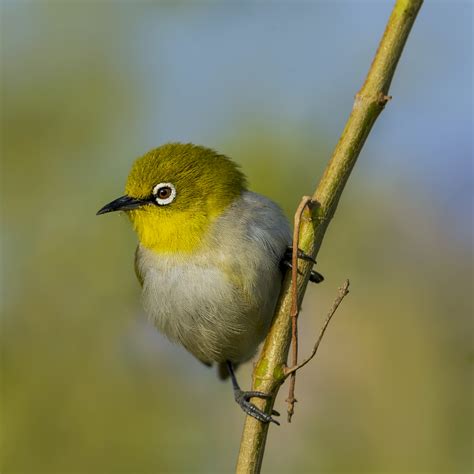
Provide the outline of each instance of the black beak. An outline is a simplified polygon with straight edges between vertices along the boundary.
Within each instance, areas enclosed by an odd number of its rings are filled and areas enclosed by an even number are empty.
[[[102,207],[97,213],[96,215],[99,215],[111,212],[122,210],[129,210],[137,208],[144,204],[145,204],[149,201],[137,199],[126,195],[124,195]]]

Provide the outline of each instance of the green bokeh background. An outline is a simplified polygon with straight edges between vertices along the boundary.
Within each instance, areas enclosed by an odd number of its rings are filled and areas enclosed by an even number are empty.
[[[97,209],[120,194],[133,158],[166,140],[187,140],[208,144],[236,159],[249,177],[252,189],[274,198],[290,217],[301,196],[313,191],[347,115],[390,10],[390,3],[297,3],[291,15],[315,13],[318,24],[330,23],[307,41],[323,46],[311,58],[295,51],[302,76],[309,60],[320,63],[305,113],[287,112],[278,91],[272,91],[272,76],[228,85],[225,70],[250,76],[244,57],[254,55],[257,62],[273,51],[263,43],[247,44],[244,30],[230,37],[242,55],[208,58],[204,46],[185,78],[166,62],[170,55],[180,64],[180,32],[204,22],[205,27],[188,41],[218,43],[212,28],[233,28],[235,15],[249,15],[256,23],[281,11],[280,26],[285,24],[284,3],[251,4],[110,2],[2,2],[1,15],[1,228],[2,234],[1,471],[5,473],[97,473],[232,472],[244,417],[232,400],[231,388],[181,349],[170,344],[150,326],[142,312],[132,262],[136,239],[124,215],[94,216]],[[413,34],[394,86],[395,98],[374,128],[329,229],[317,262],[327,281],[308,290],[301,319],[301,354],[308,352],[342,281],[349,276],[353,286],[330,328],[317,357],[298,377],[296,414],[292,424],[270,429],[264,472],[419,473],[472,472],[472,346],[471,185],[472,131],[461,125],[455,140],[433,152],[433,162],[416,160],[443,129],[442,124],[413,110],[436,100],[438,112],[451,81],[434,77],[427,93],[412,85],[425,81],[418,46],[432,41],[443,18],[472,16],[469,3],[427,5],[419,20],[426,34]],[[332,42],[337,33],[353,44],[358,42],[342,21],[340,33],[329,26],[338,18],[363,24],[366,49],[344,56]],[[211,96],[220,93],[198,78],[212,64],[224,97],[234,97],[220,113]],[[317,76],[329,77],[337,64],[343,99],[328,100]],[[472,112],[472,71],[463,100],[459,107]],[[442,64],[451,55],[447,49],[422,60]],[[280,92],[292,101],[293,82],[290,74]],[[166,93],[175,79],[184,84],[178,98]],[[241,384],[249,387],[251,364],[239,371]],[[405,118],[418,117],[413,130],[403,138]],[[463,41],[467,70],[472,66],[472,49]],[[155,21],[164,27],[155,35],[143,34]],[[396,130],[402,130],[402,143],[386,143]],[[285,387],[275,406],[284,412]],[[254,101],[270,87],[268,102]],[[437,194],[456,196],[446,204]],[[287,59],[275,53],[275,65]],[[209,111],[201,105],[209,99]]]

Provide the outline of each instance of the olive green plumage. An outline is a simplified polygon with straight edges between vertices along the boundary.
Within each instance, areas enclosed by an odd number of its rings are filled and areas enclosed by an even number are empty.
[[[213,204],[219,209],[224,208],[247,187],[246,178],[235,163],[225,156],[218,153],[212,149],[191,144],[169,143],[150,151],[135,161],[128,177],[125,190],[127,195],[139,198],[148,197],[153,186],[160,182],[172,182],[179,190],[179,199],[173,207],[173,212],[192,207],[198,207],[204,203]]]

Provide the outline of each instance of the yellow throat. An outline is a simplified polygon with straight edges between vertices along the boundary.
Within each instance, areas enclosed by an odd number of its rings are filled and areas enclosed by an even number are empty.
[[[213,214],[200,213],[200,214],[182,212],[165,214],[153,212],[153,210],[142,209],[138,209],[127,212],[141,244],[145,247],[161,253],[191,253],[196,251],[203,243],[207,232],[213,220],[220,215],[220,209],[216,209]]]

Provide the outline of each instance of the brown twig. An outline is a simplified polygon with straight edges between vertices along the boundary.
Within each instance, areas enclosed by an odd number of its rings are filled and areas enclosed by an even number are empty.
[[[284,369],[285,376],[289,376],[293,377],[297,371],[310,362],[317,352],[320,344],[324,336],[326,330],[333,316],[337,310],[339,306],[345,297],[349,292],[349,287],[350,283],[348,279],[346,279],[343,285],[339,289],[339,293],[332,306],[320,331],[319,337],[318,338],[309,357],[299,364],[295,364],[291,367],[288,367]]]
[[[291,341],[292,349],[292,365],[296,367],[298,359],[298,336],[297,321],[299,312],[297,284],[298,274],[298,261],[299,239],[302,215],[306,207],[310,207],[313,199],[309,196],[304,196],[301,201],[294,216],[294,223],[292,255],[291,288],[292,301],[290,314],[292,321],[292,337]],[[294,406],[297,401],[294,396],[296,377],[296,373],[293,373],[290,378],[288,398],[285,400],[288,404],[287,415],[288,422],[290,422],[294,411]]]

